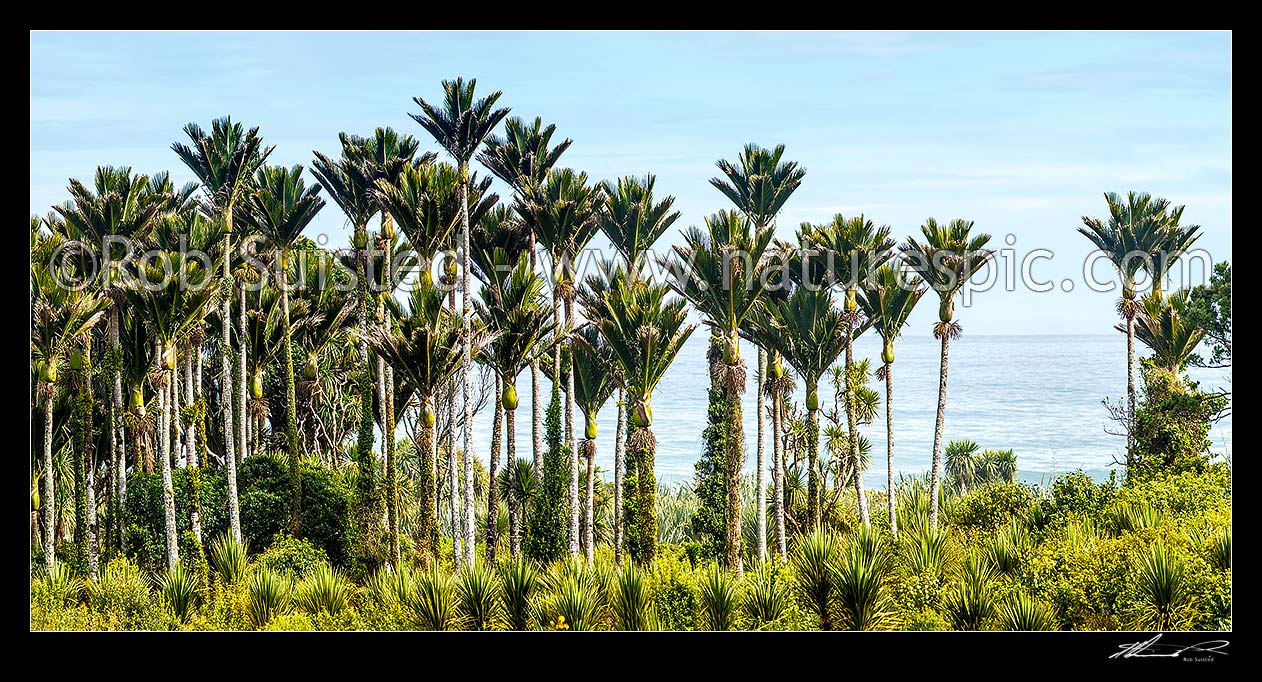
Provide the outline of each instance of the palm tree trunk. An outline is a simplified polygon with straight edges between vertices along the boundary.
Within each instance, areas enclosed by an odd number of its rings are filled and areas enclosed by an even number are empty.
[[[886,399],[887,449],[887,500],[889,521],[892,534],[897,535],[896,500],[893,469],[894,465],[894,443],[893,439],[894,433],[892,423],[893,412],[892,407],[892,363],[887,363],[885,367]]]
[[[167,396],[171,412],[171,417],[168,423],[172,445],[170,458],[172,469],[178,468],[178,464],[183,445],[182,433],[183,427],[180,417],[181,411],[181,402],[180,397],[181,391],[179,369],[181,365],[178,351],[173,351],[175,368],[171,372],[170,385]]]
[[[163,384],[159,390],[158,396],[161,413],[160,425],[161,435],[159,439],[160,446],[161,478],[163,489],[164,511],[164,523],[166,542],[166,550],[168,569],[174,569],[179,562],[178,543],[170,453],[172,444],[170,440],[171,406],[166,397],[171,387],[172,370],[163,368]],[[159,352],[159,362],[164,362],[161,357],[161,352]]]
[[[930,527],[936,529],[938,516],[941,481],[942,447],[947,389],[949,342],[950,334],[944,331],[941,335],[940,378],[932,455],[930,502],[930,512],[929,517]]]
[[[499,490],[497,477],[499,472],[500,455],[502,436],[502,408],[503,380],[497,373],[496,380],[496,393],[493,408],[493,415],[494,421],[492,431],[488,491],[487,524],[486,549],[487,565],[494,564],[496,546],[498,542],[498,518]]]
[[[297,427],[296,387],[292,359],[292,327],[290,317],[288,271],[288,254],[281,253],[279,280],[280,280],[282,313],[284,320],[282,355],[285,368],[286,410],[286,429],[285,448],[287,453],[291,480],[290,530],[293,535],[299,535],[301,522],[302,489],[299,462],[300,444]]]
[[[506,490],[507,502],[509,510],[509,526],[510,556],[515,559],[520,553],[520,512],[518,507],[520,502],[516,497],[516,464],[515,409],[505,409],[505,416],[506,464],[509,484]]]
[[[239,446],[237,451],[238,465],[247,454],[253,454],[247,452],[247,421],[245,417],[247,413],[247,395],[246,391],[247,383],[247,359],[248,351],[243,341],[241,346],[238,358],[237,393],[237,402],[238,414],[243,415],[240,420]],[[246,328],[246,292],[243,284],[238,283],[239,300],[238,317],[238,326],[243,340]]]
[[[190,420],[186,432],[187,445],[186,476],[189,482],[189,495],[190,525],[196,542],[199,546],[203,543],[200,513],[200,478],[197,433],[197,418]],[[200,354],[200,349],[191,346],[185,354],[184,372],[185,376],[184,382],[185,404],[191,406],[194,402],[194,391],[193,354]]]
[[[741,472],[744,451],[743,416],[740,394],[728,386],[721,389],[729,393],[731,397],[728,418],[729,433],[725,443],[724,468],[726,493],[725,556],[727,566],[739,580],[743,572],[741,550],[742,530],[741,505]]]
[[[99,554],[96,513],[95,485],[96,444],[94,423],[95,405],[95,397],[89,378],[85,376],[85,402],[83,458],[84,509],[85,524],[84,535],[87,564],[90,578],[95,579],[97,573]],[[84,359],[85,373],[91,366],[91,351],[92,345],[90,337],[85,344]]]
[[[122,375],[117,358],[112,371],[112,401],[110,405],[111,449],[110,457],[111,467],[111,490],[118,491],[113,502],[113,522],[110,532],[117,536],[117,550],[121,553],[123,549],[122,541],[123,495],[125,484],[126,443],[122,417],[123,413]],[[111,306],[107,333],[111,352],[121,360],[120,326],[120,314],[119,307],[117,303]]]
[[[460,200],[462,280],[462,323],[463,331],[461,380],[462,386],[464,485],[464,530],[465,544],[464,551],[466,563],[472,567],[474,561],[475,543],[473,477],[471,369],[471,321],[473,312],[470,287],[470,223],[468,209],[468,161],[461,161]]]
[[[231,314],[231,295],[224,295],[221,307],[221,359],[222,365],[221,388],[221,399],[223,414],[224,459],[226,467],[230,531],[237,542],[242,542],[237,474],[237,457],[235,451],[235,435],[233,415],[232,357],[231,344],[232,321]],[[223,266],[223,277],[230,292],[234,285],[230,264],[232,225],[232,211],[230,207],[224,212],[225,228],[225,242]],[[125,486],[125,476],[120,474],[120,498],[124,498]],[[240,418],[243,422],[245,417],[242,412]]]
[[[542,475],[542,460],[544,433],[541,391],[541,383],[539,379],[540,369],[538,357],[530,362],[532,397],[531,411],[532,423],[532,463],[536,477]]]
[[[595,538],[594,525],[595,521],[594,516],[595,462],[596,446],[596,439],[587,439],[584,444],[587,467],[587,473],[585,497],[584,525],[584,549],[586,562],[590,566],[594,561],[594,544]]]
[[[641,428],[632,425],[628,435],[627,454],[629,472],[634,478],[635,518],[628,520],[633,532],[630,540],[631,560],[642,566],[651,564],[655,560],[658,526],[655,510],[656,492],[656,482],[654,473],[655,437],[650,428]]]
[[[565,375],[566,396],[564,415],[565,426],[564,435],[569,451],[570,477],[568,496],[569,518],[569,550],[572,555],[579,554],[580,513],[579,484],[580,475],[578,446],[573,427],[573,420],[575,408],[574,365],[574,342],[569,338],[568,346],[570,357],[570,369]],[[573,301],[569,296],[564,299],[565,309],[565,336],[568,338],[573,325]]]
[[[757,554],[760,560],[765,560],[767,555],[766,524],[765,445],[765,395],[763,390],[766,379],[767,364],[766,351],[760,347],[758,351],[757,385],[756,407],[757,413],[756,470],[756,536]]]
[[[817,462],[819,451],[819,426],[817,410],[808,410],[806,430],[808,465],[808,515],[811,520],[812,528],[818,528],[821,522],[819,474]],[[813,385],[808,384],[808,393],[815,390]]]
[[[52,449],[53,419],[53,402],[55,395],[55,385],[46,384],[47,396],[44,402],[44,434],[43,445],[44,491],[41,501],[45,525],[44,534],[45,569],[50,574],[55,567],[55,511],[56,505]]]
[[[622,501],[624,472],[624,451],[626,423],[625,410],[625,390],[619,387],[617,402],[617,420],[615,426],[614,482],[613,521],[613,533],[616,564],[621,567],[623,559],[623,518]]]
[[[1134,315],[1128,315],[1126,320],[1127,340],[1127,391],[1128,399],[1126,432],[1127,430],[1127,476],[1133,470],[1135,442],[1133,430],[1136,407],[1136,394],[1135,371],[1136,360],[1135,341],[1135,330]]]
[[[772,436],[773,446],[773,474],[774,497],[776,516],[776,542],[777,550],[782,558],[787,558],[787,548],[785,504],[785,486],[784,465],[781,436],[782,428],[782,392],[778,385],[772,397],[773,403]]]
[[[849,457],[853,468],[854,484],[861,521],[865,528],[870,526],[869,510],[862,480],[863,469],[859,449],[859,436],[857,428],[855,395],[856,391],[852,375],[853,365],[853,315],[847,315],[847,338],[845,346],[845,375],[844,380],[848,429],[848,443]]]

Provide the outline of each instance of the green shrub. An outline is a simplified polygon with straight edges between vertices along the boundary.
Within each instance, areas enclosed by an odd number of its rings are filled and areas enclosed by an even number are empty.
[[[178,564],[161,575],[154,581],[167,607],[180,623],[187,623],[193,614],[193,610],[200,599],[201,585],[196,575],[191,571]]]
[[[531,563],[520,556],[501,566],[502,575],[501,582],[503,589],[506,622],[510,630],[527,630],[534,615],[537,574]]]
[[[698,599],[691,564],[678,547],[664,546],[659,548],[658,556],[652,565],[651,585],[654,609],[659,627],[666,630],[694,630],[697,623]]]
[[[294,600],[300,609],[313,616],[317,616],[323,613],[337,617],[349,606],[350,585],[344,576],[336,569],[326,563],[319,565],[297,585],[294,591]]]
[[[105,615],[116,624],[119,629],[138,630],[166,629],[167,621],[162,606],[152,595],[147,581],[137,565],[125,556],[111,561],[99,570],[97,580],[84,583],[88,604],[96,611]]]
[[[256,561],[259,566],[285,575],[292,580],[302,580],[322,565],[329,563],[329,557],[324,551],[307,540],[282,534],[276,538],[269,548],[257,557]]]
[[[1136,599],[1132,614],[1131,622],[1137,629],[1170,630],[1188,627],[1191,613],[1192,596],[1185,574],[1185,567],[1182,560],[1159,540],[1149,550],[1143,557],[1138,571],[1135,585]]]
[[[761,562],[746,574],[746,581],[744,609],[748,621],[756,628],[770,628],[784,620],[792,606],[792,598],[785,580],[776,569],[774,564],[770,560]]]
[[[875,533],[859,533],[851,537],[835,566],[835,592],[841,623],[849,630],[867,630],[882,629],[888,625],[893,615],[891,602],[887,587],[890,570],[890,561],[883,545]]]
[[[268,454],[249,457],[243,460],[239,475],[242,532],[248,545],[256,551],[267,550],[278,536],[290,528],[291,495],[289,465],[285,458]],[[345,544],[348,525],[351,492],[340,474],[332,471],[311,460],[303,460],[300,466],[302,485],[302,514],[299,538],[306,539],[324,552],[334,565],[343,565],[347,559]]]
[[[285,574],[275,571],[264,566],[259,566],[252,572],[249,582],[249,620],[256,629],[262,629],[274,618],[288,613],[292,603],[292,580]]]
[[[952,591],[948,593],[945,602],[946,616],[956,630],[983,630],[996,610],[993,591],[993,575],[987,566],[971,558],[965,562],[963,574]]]
[[[495,573],[483,563],[476,562],[462,568],[457,579],[457,596],[458,612],[466,629],[478,631],[495,629],[502,623],[503,609],[503,590]]]
[[[1050,606],[1022,592],[1017,592],[1012,595],[999,606],[998,613],[998,626],[999,630],[1016,631],[1044,631],[1057,629],[1057,620],[1055,612]]]
[[[415,577],[414,588],[409,595],[407,606],[413,613],[421,628],[428,630],[449,630],[455,627],[458,618],[455,601],[455,583],[449,575],[439,569],[432,569]]]
[[[833,613],[837,584],[836,568],[841,555],[841,548],[835,534],[822,529],[818,529],[800,538],[794,551],[792,561],[798,595],[804,606],[818,619],[820,630],[832,630],[834,625]]]
[[[984,533],[990,533],[1009,523],[1013,518],[1022,519],[1035,503],[1035,497],[1031,489],[1026,485],[1014,483],[987,483],[968,493],[959,500],[949,518],[950,525],[967,530],[971,529]]]
[[[946,631],[952,629],[950,624],[941,614],[931,609],[923,609],[906,613],[902,619],[902,630],[909,631]]]
[[[249,563],[247,547],[242,543],[237,541],[230,533],[223,533],[216,536],[210,543],[209,550],[210,562],[222,581],[229,584],[239,581],[246,575]]]
[[[1111,480],[1106,483],[1098,484],[1081,470],[1058,476],[1051,486],[1051,497],[1048,506],[1048,515],[1053,526],[1062,526],[1067,523],[1071,514],[1087,516],[1096,516],[1110,503],[1116,492]]]
[[[648,581],[643,572],[629,561],[617,576],[614,584],[610,601],[614,629],[622,631],[635,631],[652,629],[652,599]]]

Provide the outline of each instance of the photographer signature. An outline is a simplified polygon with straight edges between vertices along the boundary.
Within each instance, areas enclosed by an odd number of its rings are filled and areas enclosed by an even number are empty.
[[[1190,645],[1179,645],[1158,643],[1163,634],[1159,634],[1146,641],[1122,644],[1117,652],[1111,655],[1109,659],[1150,658],[1181,658],[1185,655],[1208,654],[1210,660],[1214,654],[1228,655],[1223,649],[1230,643],[1226,640],[1210,640]]]

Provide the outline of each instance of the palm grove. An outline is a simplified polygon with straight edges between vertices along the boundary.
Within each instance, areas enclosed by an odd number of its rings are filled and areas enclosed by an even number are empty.
[[[710,182],[731,205],[682,230],[682,242],[662,257],[653,248],[681,217],[650,175],[598,182],[560,162],[571,143],[541,121],[509,117],[498,92],[478,98],[473,80],[455,79],[411,116],[445,154],[422,152],[416,137],[384,127],[364,137],[341,132],[333,153],[315,152],[310,168],[274,166],[259,131],[227,118],[188,127],[172,150],[197,180],[177,189],[167,176],[101,166],[89,184],[70,180],[70,200],[31,220],[32,372],[32,546],[44,588],[77,584],[92,595],[136,562],[151,568],[164,603],[186,621],[193,602],[207,601],[212,575],[248,583],[250,624],[261,628],[296,601],[328,611],[347,600],[347,576],[415,611],[420,626],[594,627],[599,608],[579,608],[584,593],[605,607],[605,627],[680,626],[644,587],[683,526],[688,563],[698,565],[691,625],[724,630],[737,624],[730,604],[743,602],[748,624],[786,622],[791,609],[813,616],[812,626],[895,626],[896,565],[938,572],[940,611],[957,627],[980,628],[987,616],[1011,627],[1052,624],[1053,607],[1021,591],[979,617],[967,599],[987,575],[972,558],[947,566],[948,515],[989,483],[1017,488],[1015,455],[944,438],[950,343],[962,333],[954,306],[963,285],[990,260],[989,237],[966,220],[928,221],[900,245],[889,228],[860,215],[801,225],[792,241],[776,240],[776,219],[807,174],[783,149],[746,145]],[[1180,377],[1208,332],[1217,365],[1230,360],[1230,267],[1223,263],[1209,286],[1165,295],[1165,275],[1200,233],[1163,199],[1107,194],[1108,218],[1084,218],[1083,233],[1116,264],[1123,286],[1118,308],[1128,340],[1128,399],[1116,412],[1127,433],[1127,483],[1206,468],[1205,428],[1224,410],[1225,397],[1204,394]],[[691,309],[709,335],[709,409],[691,504],[676,524],[654,474],[653,392],[692,333]],[[940,374],[931,468],[926,479],[894,480],[894,345],[926,292],[937,296]],[[863,488],[871,447],[860,428],[873,421],[884,399],[888,476],[885,493]],[[331,202],[352,226],[349,248],[324,250],[303,233]],[[307,572],[247,568],[248,552],[263,557],[299,542],[326,562]],[[745,481],[744,400],[752,383],[757,432],[754,481]],[[491,411],[489,467],[474,457],[473,415]],[[614,246],[614,257],[580,273],[580,255],[599,232]],[[517,444],[518,390],[529,376],[531,442]],[[878,367],[854,356],[854,339],[869,331],[883,343]],[[538,568],[549,568],[550,607],[526,607]],[[608,405],[617,409],[616,434],[598,434],[595,416]],[[598,447],[614,451],[612,484],[594,466]],[[1025,531],[1010,508],[1013,523],[993,530],[1014,546]],[[616,569],[601,570],[597,548],[610,548]],[[752,369],[740,352],[742,339],[758,349]],[[461,606],[459,618],[441,608],[443,594]],[[511,198],[492,192],[492,175],[508,185]],[[792,404],[796,380],[807,389],[803,406]],[[1152,284],[1142,299],[1135,283],[1142,270]],[[1135,338],[1154,353],[1137,363]]]

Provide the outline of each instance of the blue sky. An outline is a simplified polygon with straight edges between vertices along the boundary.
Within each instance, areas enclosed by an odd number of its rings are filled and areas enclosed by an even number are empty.
[[[675,195],[685,226],[728,204],[709,184],[716,158],[735,158],[743,143],[787,144],[786,156],[806,166],[808,176],[779,219],[782,238],[803,221],[823,222],[836,213],[863,213],[902,236],[915,233],[925,218],[968,218],[1001,243],[1011,233],[1017,257],[1033,248],[1051,249],[1056,257],[1033,268],[1039,279],[1079,279],[1090,244],[1075,232],[1082,215],[1103,215],[1102,191],[1144,190],[1187,206],[1183,220],[1204,226],[1201,245],[1217,260],[1229,259],[1231,218],[1231,37],[1229,33],[508,33],[191,33],[31,33],[31,212],[42,214],[64,198],[67,178],[89,179],[98,164],[129,165],[141,173],[167,169],[178,183],[193,179],[169,148],[189,120],[204,125],[224,113],[261,129],[277,163],[310,163],[312,149],[335,153],[338,130],[364,134],[384,124],[434,143],[406,114],[418,110],[411,97],[439,98],[443,77],[477,77],[480,91],[501,90],[514,115],[543,118],[576,142],[561,161],[599,179],[654,172],[661,192]],[[1113,295],[1079,287],[1070,293],[991,290],[956,312],[967,334],[1106,333],[1114,320]],[[335,206],[328,206],[311,229],[341,244],[348,227]],[[912,319],[913,329],[929,327],[937,306],[921,305]]]

